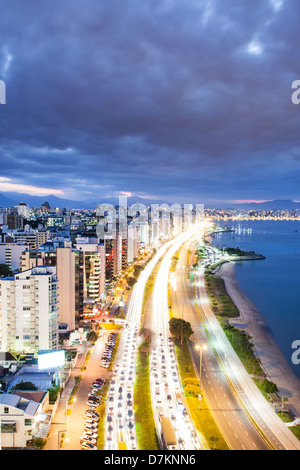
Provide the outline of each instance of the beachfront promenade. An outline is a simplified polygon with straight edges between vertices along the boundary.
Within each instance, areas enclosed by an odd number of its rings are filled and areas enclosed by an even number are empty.
[[[250,335],[257,356],[261,360],[262,366],[269,379],[276,384],[282,396],[288,399],[288,404],[295,417],[300,417],[300,381],[291,369],[279,348],[273,336],[267,327],[260,313],[256,307],[244,293],[240,287],[235,275],[235,270],[233,261],[223,264],[214,274],[224,280],[226,290],[239,311],[239,317],[232,320],[231,323],[241,329],[245,330],[248,335]]]
[[[206,342],[209,352],[215,351],[219,363],[223,372],[239,399],[241,405],[247,414],[256,429],[264,438],[270,448],[281,449],[300,449],[300,442],[291,432],[276,414],[269,404],[258,389],[237,356],[210,307],[210,305],[205,287],[204,274],[204,268],[195,272],[194,282],[191,282],[186,276],[181,276],[181,281],[180,296],[185,291],[187,296],[190,290],[190,307],[195,299],[199,317],[191,316],[190,318],[193,324],[193,317],[196,321],[195,325],[192,324],[193,330],[198,332],[197,325],[201,324],[205,326],[204,332],[207,337]],[[220,374],[216,374],[214,378],[212,376],[214,393],[216,394],[220,387],[217,382]],[[178,266],[186,266],[186,253],[184,257],[182,252],[179,259]],[[205,366],[204,379],[207,370],[216,373],[217,367]],[[222,405],[220,411],[225,413],[224,407],[220,401],[214,409],[218,410],[218,404]],[[195,290],[188,287],[193,283]],[[251,441],[244,443],[251,446]],[[228,434],[231,439],[232,435],[230,431]],[[187,298],[184,304],[188,305]],[[235,433],[239,436],[239,431]]]

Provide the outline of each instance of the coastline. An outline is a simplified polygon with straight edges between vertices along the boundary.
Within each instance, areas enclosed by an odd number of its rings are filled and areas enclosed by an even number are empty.
[[[291,369],[280,350],[271,332],[264,321],[259,311],[249,298],[245,294],[242,290],[237,280],[235,273],[235,263],[230,261],[224,263],[216,270],[214,275],[223,279],[226,290],[239,311],[239,317],[230,320],[231,325],[246,331],[250,336],[257,356],[261,361],[262,367],[269,379],[276,384],[282,397],[288,398],[288,404],[291,410],[296,417],[300,417],[300,381]]]

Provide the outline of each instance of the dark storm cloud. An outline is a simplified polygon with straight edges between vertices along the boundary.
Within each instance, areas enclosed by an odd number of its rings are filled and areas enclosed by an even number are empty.
[[[77,198],[94,191],[102,191],[103,195],[122,190],[140,194],[188,197],[238,199],[289,197],[299,199],[300,146],[298,142],[300,108],[291,104],[291,85],[293,80],[300,79],[300,68],[296,58],[300,36],[299,25],[299,1],[255,0],[239,2],[235,0],[200,0],[175,1],[159,0],[93,1],[65,0],[58,2],[12,0],[0,3],[3,13],[0,22],[0,76],[7,84],[7,105],[0,107],[0,143],[1,175],[23,183],[62,189]]]

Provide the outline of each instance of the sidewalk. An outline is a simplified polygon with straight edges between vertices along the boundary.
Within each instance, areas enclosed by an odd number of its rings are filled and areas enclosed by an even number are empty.
[[[84,350],[82,352],[78,357],[76,365],[71,374],[62,393],[61,398],[54,417],[52,422],[49,434],[47,438],[47,442],[43,450],[59,450],[59,438],[61,438],[63,433],[67,428],[68,424],[67,407],[70,396],[73,389],[76,383],[75,377],[79,375],[79,373],[86,356],[86,351],[90,348],[86,345]]]

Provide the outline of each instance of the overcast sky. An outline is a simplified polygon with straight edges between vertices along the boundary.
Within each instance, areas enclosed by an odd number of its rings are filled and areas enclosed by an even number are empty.
[[[300,0],[51,0],[0,0],[0,79],[6,83],[6,105],[0,105],[0,191],[19,191],[33,194],[50,193],[66,198],[84,200],[126,193],[181,202],[205,202],[217,200],[241,200],[300,199],[300,106],[291,104],[292,82],[300,78]]]

